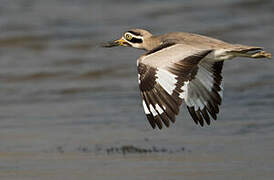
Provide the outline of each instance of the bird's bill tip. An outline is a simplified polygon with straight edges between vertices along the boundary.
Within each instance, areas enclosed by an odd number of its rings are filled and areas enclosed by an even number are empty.
[[[121,39],[113,41],[112,41],[105,43],[102,44],[102,47],[111,48],[109,47],[123,46],[126,41],[125,40],[121,38]]]

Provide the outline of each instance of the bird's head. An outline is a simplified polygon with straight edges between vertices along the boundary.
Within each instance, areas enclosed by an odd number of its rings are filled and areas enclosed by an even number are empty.
[[[131,29],[131,30],[124,32],[122,36],[119,40],[117,40],[107,43],[102,46],[106,47],[123,46],[127,46],[136,48],[141,49],[146,49],[144,50],[150,49],[147,47],[148,45],[149,40],[152,36],[153,35],[149,32],[145,30],[141,29]]]

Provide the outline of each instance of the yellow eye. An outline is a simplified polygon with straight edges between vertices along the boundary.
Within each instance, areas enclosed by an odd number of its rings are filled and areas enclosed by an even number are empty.
[[[127,40],[131,40],[132,39],[132,35],[128,34],[126,34],[125,37]]]

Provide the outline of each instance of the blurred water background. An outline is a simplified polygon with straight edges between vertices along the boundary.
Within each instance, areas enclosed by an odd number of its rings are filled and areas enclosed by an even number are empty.
[[[172,0],[168,1],[158,0],[102,0],[98,1],[86,0],[11,0],[0,0],[0,176],[1,180],[25,179],[54,180],[97,179],[137,180],[154,179],[160,180],[195,179],[274,179],[274,62],[262,59],[255,60],[239,58],[225,63],[223,74],[225,91],[220,113],[217,121],[203,128],[196,126],[183,106],[175,124],[168,129],[152,130],[143,113],[137,82],[136,60],[144,51],[128,48],[103,49],[98,45],[102,42],[119,38],[123,32],[131,28],[145,28],[156,34],[174,31],[183,31],[199,33],[231,42],[265,47],[267,51],[274,53],[274,0],[236,0],[186,1]]]

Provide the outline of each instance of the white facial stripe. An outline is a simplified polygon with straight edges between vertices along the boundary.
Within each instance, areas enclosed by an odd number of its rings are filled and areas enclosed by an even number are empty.
[[[149,106],[150,110],[153,115],[153,116],[157,116],[157,113],[151,103]]]
[[[142,39],[143,41],[143,37],[140,35],[141,36],[137,36],[133,34],[129,33],[125,33],[124,37],[125,35],[125,38],[127,34],[131,35],[133,38]]]
[[[165,90],[166,92],[167,90],[168,94],[172,95],[173,91],[176,87],[177,80],[177,76],[171,73],[166,70],[162,69],[157,69],[156,75],[157,79],[156,77],[156,82],[160,84]]]
[[[150,113],[146,104],[144,100],[141,102],[143,103],[143,107],[145,112],[145,114],[150,114]]]
[[[141,48],[142,50],[143,46],[143,43],[133,43],[128,40],[123,36],[122,39],[132,46],[132,47],[137,48]],[[137,62],[137,67],[138,65],[138,60]],[[135,37],[137,38],[136,36],[132,36]],[[143,38],[141,38],[142,39],[143,42]],[[137,37],[139,38],[140,39],[140,37]]]

